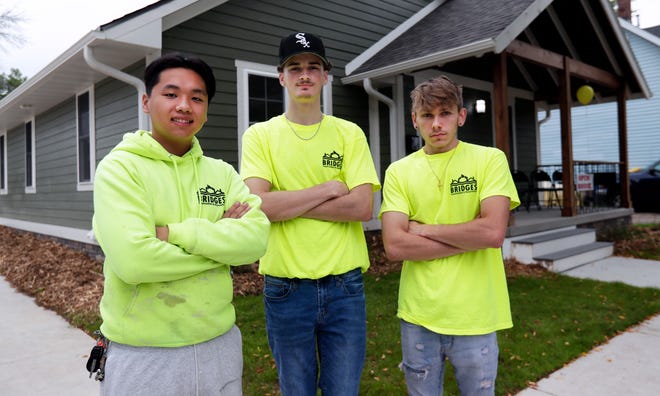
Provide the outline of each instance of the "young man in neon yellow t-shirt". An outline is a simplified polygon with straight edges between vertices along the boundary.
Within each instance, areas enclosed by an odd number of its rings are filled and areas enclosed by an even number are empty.
[[[322,87],[327,83],[331,65],[326,58],[323,44],[319,38],[311,34],[299,32],[283,38],[280,45],[279,81],[289,94],[286,112],[265,122],[254,124],[243,134],[241,174],[251,191],[263,199],[262,209],[272,222],[267,254],[260,260],[259,271],[265,275],[264,296],[268,339],[278,370],[280,389],[284,396],[316,396],[318,387],[326,395],[357,395],[366,349],[366,313],[362,274],[369,267],[368,252],[361,222],[372,218],[373,194],[380,186],[364,133],[357,125],[339,118],[323,114],[320,107]]]
[[[403,366],[409,395],[443,395],[444,360],[448,357],[454,368],[461,395],[493,395],[497,369],[498,349],[495,331],[512,327],[508,295],[501,250],[511,209],[520,204],[505,155],[499,149],[460,142],[457,129],[466,122],[466,111],[462,103],[462,87],[442,76],[420,84],[412,92],[412,121],[425,143],[423,148],[390,165],[385,176],[381,211],[384,245],[388,257],[393,260],[403,260],[397,316],[401,319]]]

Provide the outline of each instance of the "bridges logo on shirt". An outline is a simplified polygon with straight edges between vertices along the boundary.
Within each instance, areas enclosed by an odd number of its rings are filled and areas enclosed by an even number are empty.
[[[343,160],[343,156],[338,153],[335,151],[331,152],[333,153],[327,154],[327,153],[323,155],[323,167],[333,168],[337,169],[341,169],[342,168]]]
[[[205,187],[199,189],[198,196],[198,200],[200,204],[205,205],[220,206],[224,206],[225,202],[225,193],[220,189],[216,189],[208,185]]]
[[[473,177],[468,177],[462,174],[458,179],[452,179],[450,187],[451,191],[451,195],[461,194],[468,193],[477,193],[477,180]]]

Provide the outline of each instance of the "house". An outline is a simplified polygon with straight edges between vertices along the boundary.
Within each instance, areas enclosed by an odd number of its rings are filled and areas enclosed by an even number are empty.
[[[323,38],[334,67],[323,97],[324,111],[356,122],[366,132],[379,173],[383,175],[388,164],[418,148],[420,142],[409,122],[409,91],[420,81],[442,73],[462,84],[469,117],[460,134],[462,140],[499,147],[508,155],[512,169],[531,169],[538,163],[539,143],[536,116],[539,106],[560,105],[564,119],[573,105],[571,89],[589,81],[601,87],[601,100],[618,102],[618,109],[625,111],[625,99],[649,96],[649,90],[607,0],[493,0],[490,5],[481,0],[324,1],[218,0],[161,0],[93,30],[0,102],[0,224],[87,244],[93,211],[92,193],[95,166],[121,138],[122,133],[149,126],[138,102],[145,88],[139,79],[147,63],[164,52],[181,51],[198,54],[214,68],[219,90],[210,107],[208,123],[199,136],[206,153],[239,167],[240,137],[249,124],[283,112],[283,92],[276,80],[278,39],[294,30],[314,32]],[[569,193],[566,216],[575,216]],[[380,227],[376,219],[364,224],[367,229]],[[561,133],[570,137],[570,125]]]
[[[653,95],[650,99],[635,99],[628,101],[627,123],[628,131],[629,168],[645,167],[660,159],[660,95],[660,26],[641,29],[620,18],[621,26]],[[574,156],[578,159],[587,158],[599,161],[608,161],[618,158],[617,113],[614,103],[599,103],[597,95],[593,102],[585,106],[574,107],[572,114]],[[541,164],[561,163],[558,110],[551,110],[547,116],[543,111],[539,117],[544,121],[540,127]]]

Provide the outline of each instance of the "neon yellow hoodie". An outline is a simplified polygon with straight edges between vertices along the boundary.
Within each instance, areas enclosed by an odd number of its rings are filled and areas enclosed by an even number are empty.
[[[260,209],[261,199],[251,194],[233,167],[221,160],[203,156],[198,140],[194,137],[191,149],[181,157],[169,153],[145,131],[125,134],[122,141],[99,163],[94,182],[94,232],[106,257],[104,265],[105,284],[100,309],[103,321],[101,331],[112,341],[137,346],[177,347],[204,342],[228,331],[235,323],[235,312],[232,303],[233,289],[229,266],[256,262],[265,252],[270,224],[266,216]],[[251,210],[239,219],[222,219],[224,212],[236,201],[249,203]],[[155,226],[169,227],[169,242],[163,242],[156,237]]]

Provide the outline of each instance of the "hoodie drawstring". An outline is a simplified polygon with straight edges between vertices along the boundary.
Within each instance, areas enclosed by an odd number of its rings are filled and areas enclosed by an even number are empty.
[[[183,220],[184,216],[184,206],[183,193],[181,187],[181,182],[177,163],[176,158],[172,158],[172,154],[169,155],[169,156],[173,164],[176,180],[176,188],[179,202],[180,212],[180,218],[179,216],[180,221]]]
[[[179,171],[176,159],[172,159],[172,155],[170,153],[170,158],[173,164],[175,172],[177,188],[177,192],[179,200],[180,206],[180,220],[184,220],[184,200]],[[194,182],[197,189],[200,185],[199,183],[198,172],[196,160],[194,156],[187,154],[185,155],[190,158],[192,164],[194,177]],[[198,201],[196,204],[197,208],[197,218],[201,218],[201,206]]]
[[[194,176],[195,186],[199,187],[200,186],[198,178],[198,172],[195,158],[191,155],[190,154],[190,158],[192,162]],[[202,206],[198,199],[197,206],[198,209],[197,214],[197,218],[201,218],[201,210]]]

